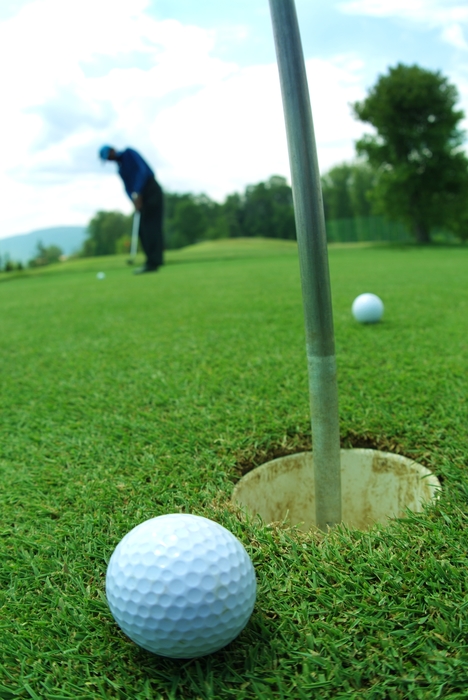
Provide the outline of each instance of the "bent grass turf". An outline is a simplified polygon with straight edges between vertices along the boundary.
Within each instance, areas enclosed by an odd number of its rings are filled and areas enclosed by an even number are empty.
[[[339,376],[342,446],[372,446],[405,454],[430,467],[443,482],[443,496],[425,512],[364,533],[342,528],[328,538],[268,526],[242,516],[228,501],[240,473],[273,456],[311,447],[300,281],[294,244],[276,245],[256,241],[253,249],[240,242],[170,253],[168,265],[158,274],[134,278],[123,257],[80,261],[13,278],[0,286],[1,478],[0,698],[121,699],[380,698],[465,698],[468,685],[467,507],[468,493],[466,438],[468,351],[467,249],[330,247],[330,258]],[[170,661],[137,649],[115,626],[105,601],[104,582],[107,561],[120,538],[137,523],[164,512],[193,512],[217,520],[241,539],[253,559],[258,581],[258,599],[251,621],[237,640],[215,655],[192,661]],[[386,304],[383,323],[372,327],[357,325],[349,312],[354,297],[367,290],[378,294]],[[106,271],[106,280],[96,280],[97,270]]]

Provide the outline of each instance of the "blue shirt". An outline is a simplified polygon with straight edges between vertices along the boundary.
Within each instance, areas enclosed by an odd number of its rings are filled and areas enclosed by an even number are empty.
[[[149,179],[154,176],[154,173],[148,165],[136,151],[130,148],[128,148],[123,151],[117,153],[117,161],[119,174],[123,181],[127,193],[130,198],[133,192],[140,194],[144,186]]]

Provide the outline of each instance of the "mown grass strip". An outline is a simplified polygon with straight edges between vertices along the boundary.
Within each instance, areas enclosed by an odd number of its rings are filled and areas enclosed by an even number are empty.
[[[120,260],[96,260],[0,284],[0,402],[1,604],[0,698],[84,698],[373,698],[463,698],[468,684],[466,553],[468,480],[466,451],[468,343],[466,281],[468,252],[461,249],[334,248],[330,252],[339,372],[341,433],[344,445],[374,445],[405,454],[426,464],[444,481],[441,499],[426,511],[363,534],[342,527],[329,538],[266,526],[255,519],[244,519],[229,503],[230,492],[241,471],[261,461],[265,455],[311,446],[300,285],[295,255],[237,249],[237,257],[169,265],[156,275],[136,279]],[[220,521],[244,542],[255,564],[259,586],[258,602],[249,625],[235,642],[211,657],[184,662],[159,658],[138,649],[115,627],[103,595],[106,564],[117,542],[132,526],[156,514],[191,511]],[[349,315],[353,298],[363,291],[377,292],[387,306],[382,324],[372,327],[358,326]],[[106,264],[106,280],[96,280],[96,271]]]

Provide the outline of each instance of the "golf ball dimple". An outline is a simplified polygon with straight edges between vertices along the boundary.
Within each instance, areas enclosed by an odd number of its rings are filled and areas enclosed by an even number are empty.
[[[98,272],[96,276],[99,280],[105,279],[105,273],[103,272]]]
[[[203,517],[187,514],[168,514],[145,521],[129,532],[116,547],[109,562],[106,579],[106,595],[112,615],[125,634],[141,647],[153,653],[172,658],[194,658],[215,652],[231,642],[245,627],[251,615],[256,599],[256,581],[253,565],[243,545],[233,534],[220,525]]]
[[[352,314],[357,321],[361,323],[376,323],[381,320],[384,310],[384,306],[382,300],[377,295],[370,293],[365,293],[358,296],[354,301],[352,305]]]

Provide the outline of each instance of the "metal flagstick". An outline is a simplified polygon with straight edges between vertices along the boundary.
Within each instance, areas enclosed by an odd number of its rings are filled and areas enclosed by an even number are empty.
[[[320,179],[307,79],[301,41],[294,0],[270,0],[270,4],[285,117],[292,182],[305,320],[311,414],[313,457],[315,488],[316,525],[324,531],[341,521],[341,485],[338,398],[334,336],[326,234]]]

